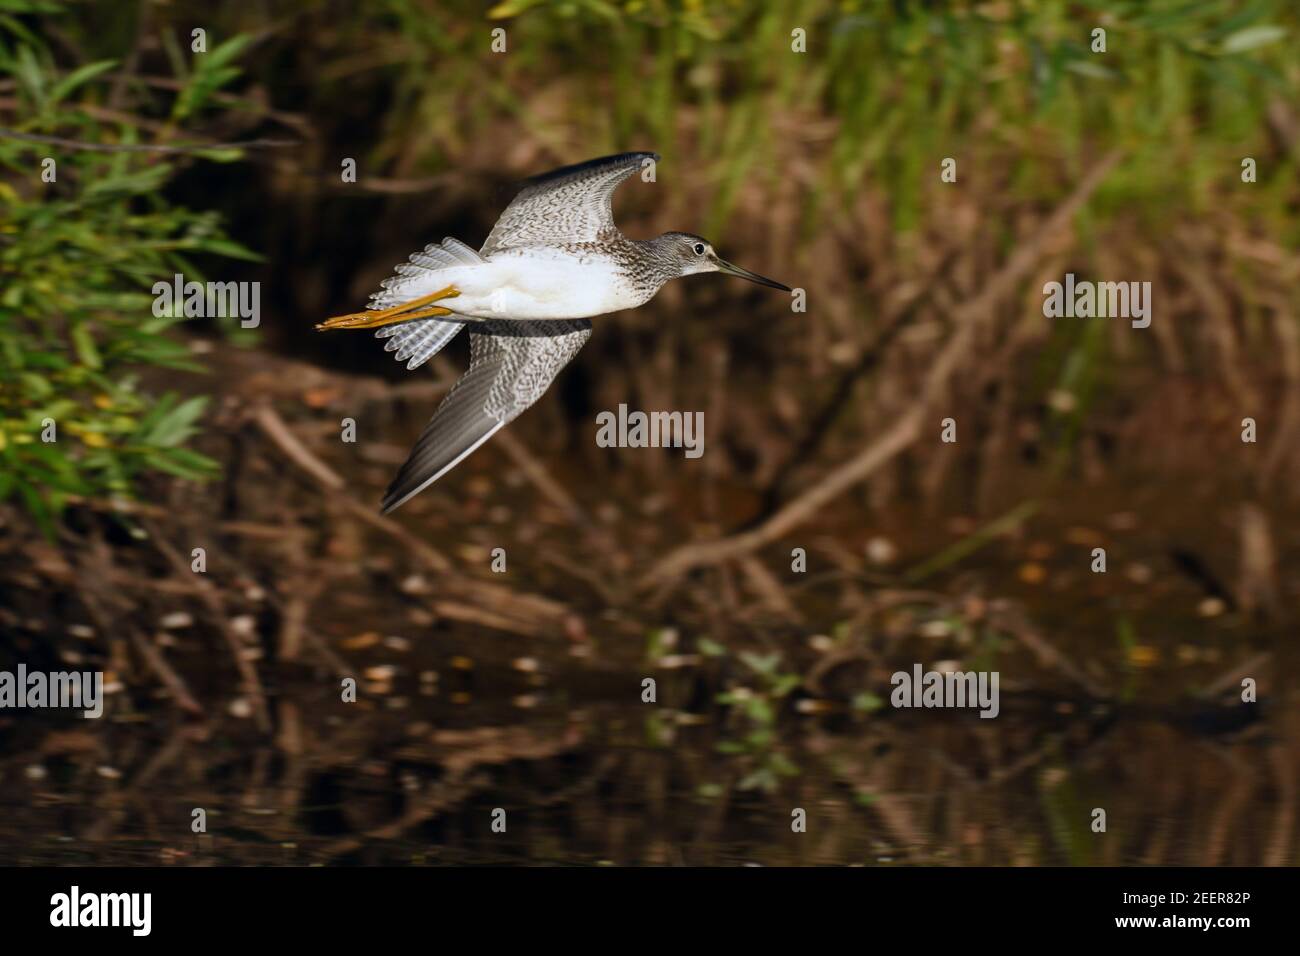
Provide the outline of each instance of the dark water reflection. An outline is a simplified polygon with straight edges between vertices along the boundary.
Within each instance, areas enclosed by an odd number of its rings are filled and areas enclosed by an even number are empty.
[[[792,705],[780,710],[770,741],[730,754],[754,729],[709,702],[694,710],[606,700],[574,701],[557,689],[494,698],[492,686],[480,686],[478,697],[412,683],[345,705],[322,683],[286,684],[275,691],[273,743],[256,735],[250,721],[224,717],[205,730],[135,713],[98,721],[7,719],[0,796],[0,862],[63,864],[788,864],[1294,864],[1297,727],[1294,710],[1272,704],[1246,712],[1215,707],[1167,707],[1158,712],[1004,693],[1003,715],[988,722],[967,714],[892,711],[802,714]],[[779,766],[770,789],[752,785],[761,766]],[[207,834],[190,832],[194,808],[207,811]],[[636,691],[640,676],[629,674],[603,682]],[[1094,807],[1106,810],[1106,833],[1091,832]],[[791,832],[795,810],[806,811],[806,833]],[[505,833],[492,830],[496,809],[505,810]]]

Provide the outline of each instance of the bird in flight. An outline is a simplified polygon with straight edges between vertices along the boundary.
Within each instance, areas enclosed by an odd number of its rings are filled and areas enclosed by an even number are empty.
[[[719,272],[789,292],[789,287],[721,260],[707,240],[689,233],[670,232],[646,241],[627,239],[614,224],[611,201],[616,187],[631,175],[660,159],[654,152],[629,152],[564,167],[528,180],[498,220],[478,252],[450,236],[410,256],[370,299],[367,311],[331,318],[315,327],[320,330],[378,328],[375,336],[388,339],[384,347],[412,370],[430,359],[465,327],[470,335],[470,367],[444,398],[383,497],[382,513],[392,512],[445,474],[539,399],[591,335],[590,317],[639,306],[649,301],[668,280],[697,273]]]

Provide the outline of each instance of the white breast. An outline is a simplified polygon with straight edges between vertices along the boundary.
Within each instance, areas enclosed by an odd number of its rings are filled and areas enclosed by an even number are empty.
[[[462,295],[443,303],[458,314],[485,319],[544,320],[586,318],[638,306],[649,298],[625,280],[612,259],[599,256],[580,257],[553,249],[524,247],[499,251],[491,255],[483,264],[456,270],[456,284]]]

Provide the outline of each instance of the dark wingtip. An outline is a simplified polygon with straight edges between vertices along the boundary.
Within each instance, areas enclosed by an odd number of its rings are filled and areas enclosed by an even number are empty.
[[[525,180],[522,185],[526,187],[550,182],[586,172],[599,167],[631,165],[634,161],[638,163],[647,158],[657,162],[662,158],[658,152],[634,151],[600,157],[574,164],[557,168]]]
[[[380,510],[380,515],[386,515],[398,509],[410,496],[408,488],[397,489],[398,482],[395,478],[381,501]]]

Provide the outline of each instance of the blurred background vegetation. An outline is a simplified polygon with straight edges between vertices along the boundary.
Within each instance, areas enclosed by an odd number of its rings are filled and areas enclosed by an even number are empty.
[[[390,664],[389,630],[418,638],[427,668],[471,682],[438,696],[470,727],[546,694],[517,675],[577,665],[601,698],[615,668],[662,668],[664,704],[644,736],[664,748],[713,713],[703,761],[643,772],[723,803],[734,792],[821,785],[882,826],[891,847],[945,845],[964,861],[1090,861],[1070,810],[1080,791],[1133,786],[1134,765],[1200,745],[1144,726],[1101,741],[1095,777],[1072,777],[1079,740],[1059,728],[1061,714],[1158,698],[1162,719],[1202,727],[1241,660],[1281,671],[1282,636],[1300,588],[1294,527],[1300,458],[1300,8],[1288,1],[955,2],[606,0],[201,2],[0,0],[0,501],[0,575],[7,650],[111,665],[142,712],[157,691],[193,718],[221,698],[236,719],[286,731],[264,682]],[[542,403],[391,522],[372,516],[379,490],[465,356],[458,341],[429,376],[409,377],[369,338],[312,334],[321,317],[355,310],[409,252],[448,234],[478,244],[522,176],[631,148],[662,152],[656,183],[621,189],[615,213],[630,236],[683,228],[709,236],[726,257],[807,291],[808,313],[793,315],[759,291],[705,279],[671,285],[647,308],[608,320]],[[999,667],[1021,697],[980,771],[867,757],[836,729],[794,734],[791,716],[830,714],[879,747],[913,751],[905,730],[877,723],[899,659]],[[1276,862],[1294,858],[1295,831],[1260,830],[1251,811],[1291,805],[1295,762],[1225,811],[1213,795],[1154,844],[1137,835],[1107,861]],[[618,406],[706,410],[709,454],[688,468],[677,455],[603,454],[591,440],[594,412]],[[1153,283],[1153,324],[1043,318],[1042,285],[1064,277]],[[261,282],[262,326],[152,314],[154,282],[185,279]],[[1007,801],[993,819],[927,804],[928,817],[887,794],[1015,780],[1042,770],[1029,806]],[[1214,772],[1170,769],[1148,800],[1153,822],[1216,783]],[[566,749],[506,736],[487,764]],[[1239,828],[1243,839],[1180,853],[1180,834]],[[210,588],[180,574],[196,541],[208,546]],[[509,588],[492,580],[485,555],[503,543],[511,553]],[[1087,573],[1089,550],[1106,545],[1116,562],[1107,576]],[[970,741],[940,728],[928,744],[962,756]],[[675,839],[655,830],[646,855],[671,862]],[[811,573],[788,573],[791,547],[807,548]],[[337,441],[344,416],[365,436],[355,447]],[[958,418],[958,443],[938,442],[940,419]],[[332,787],[350,788],[355,768],[340,757]],[[1270,730],[1294,754],[1295,721]],[[1259,444],[1240,441],[1245,417],[1259,421]],[[179,638],[158,621],[196,614]]]
[[[4,355],[4,492],[42,516],[66,494],[124,493],[147,467],[196,478],[213,464],[181,448],[202,404],[152,404],[137,388],[138,365],[192,366],[170,329],[179,319],[142,317],[153,281],[175,273],[261,279],[273,300],[272,344],[302,350],[301,321],[361,299],[393,260],[437,230],[484,233],[509,180],[558,162],[635,147],[661,150],[671,188],[628,198],[630,226],[688,225],[810,289],[815,321],[779,324],[754,343],[750,315],[672,324],[648,364],[680,371],[681,388],[698,379],[679,367],[723,334],[734,351],[796,358],[778,384],[796,394],[867,352],[889,303],[912,283],[967,287],[1017,239],[1026,210],[1060,201],[1096,157],[1118,147],[1126,158],[1080,220],[1069,260],[1095,268],[1105,260],[1179,272],[1210,258],[1238,283],[1226,294],[1206,275],[1191,283],[1204,298],[1242,300],[1239,327],[1131,335],[1100,323],[1043,323],[1028,309],[997,335],[1029,338],[1035,357],[1021,404],[1053,397],[1060,441],[1075,443],[1081,422],[1126,364],[1192,361],[1239,385],[1283,373],[1268,310],[1293,303],[1294,264],[1274,255],[1297,246],[1295,6],[1287,3],[837,3],[502,2],[483,16],[479,5],[392,0],[352,4],[107,4],[4,0],[4,105],[11,130],[47,140],[5,138]],[[33,439],[45,417],[63,421],[75,441],[49,448]],[[287,146],[256,151],[201,146],[265,134]],[[343,155],[359,161],[361,188],[348,188],[336,173]],[[942,158],[956,158],[960,188],[939,182]],[[951,261],[952,235],[971,253],[969,266]],[[1240,182],[1245,156],[1258,163],[1258,182]],[[632,321],[637,344],[663,321]],[[206,30],[207,53],[192,53],[192,29]],[[58,162],[56,182],[40,178],[46,155]],[[491,49],[495,27],[506,28],[506,54]],[[99,152],[93,145],[182,149]],[[1105,29],[1105,53],[1092,53],[1094,28]],[[804,31],[807,53],[792,53],[793,30]],[[234,269],[223,257],[264,264]]]

